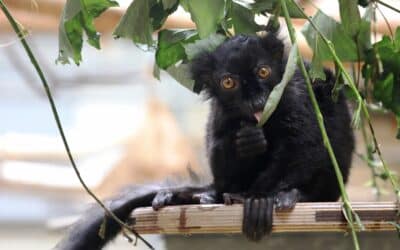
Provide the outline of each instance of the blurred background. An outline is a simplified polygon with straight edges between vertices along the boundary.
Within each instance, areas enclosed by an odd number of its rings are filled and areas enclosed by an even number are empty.
[[[6,3],[19,22],[29,31],[27,38],[50,83],[67,137],[79,168],[86,183],[99,197],[106,197],[127,185],[163,180],[169,176],[185,175],[188,167],[207,175],[207,164],[204,151],[204,135],[208,106],[201,96],[197,96],[178,84],[167,75],[162,73],[161,82],[152,77],[154,54],[139,50],[128,40],[114,40],[110,34],[130,1],[119,0],[121,7],[111,9],[98,19],[96,25],[103,34],[101,51],[85,45],[83,51],[83,63],[78,67],[74,65],[56,65],[58,46],[57,28],[64,0],[7,0]],[[47,100],[38,77],[4,15],[0,14],[0,249],[51,249],[61,237],[65,229],[92,201],[82,188],[68,161]],[[396,129],[394,118],[384,114],[373,114],[374,122],[384,155],[392,170],[400,170],[400,141],[395,139]],[[347,187],[352,201],[390,200],[394,197],[388,192],[377,198],[369,187],[370,169],[355,155],[351,176]],[[193,27],[190,17],[181,10],[167,20],[166,25],[171,28]],[[337,17],[339,12],[335,1],[312,1],[329,15]],[[382,6],[381,9],[393,27],[400,25],[400,15]],[[389,33],[382,17],[378,17],[377,31],[379,36]],[[159,249],[165,248],[164,243],[160,236],[149,236],[152,243]],[[311,53],[303,37],[300,44],[303,55],[310,59]],[[357,131],[357,153],[364,153],[365,147]],[[119,239],[112,249],[131,249],[129,245]],[[313,13],[313,8],[306,0],[304,4],[307,12]],[[295,20],[297,31],[303,26],[303,21]],[[385,1],[399,8],[399,1]]]

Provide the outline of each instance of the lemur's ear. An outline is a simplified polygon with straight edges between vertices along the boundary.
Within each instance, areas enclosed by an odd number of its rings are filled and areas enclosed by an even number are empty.
[[[284,52],[284,44],[282,40],[278,38],[277,33],[279,32],[269,32],[261,35],[262,43],[264,48],[272,54],[273,58],[277,60],[281,60],[283,58]]]
[[[209,88],[212,82],[212,77],[215,66],[215,61],[213,55],[209,52],[203,52],[197,56],[193,59],[190,65],[192,79],[194,80],[194,92],[199,93],[203,90]]]

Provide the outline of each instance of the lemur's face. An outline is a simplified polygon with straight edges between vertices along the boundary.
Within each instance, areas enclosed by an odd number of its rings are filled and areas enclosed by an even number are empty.
[[[282,67],[283,43],[275,37],[268,36],[263,38],[255,36],[249,36],[239,35],[228,40],[219,46],[214,52],[201,55],[192,63],[192,72],[194,80],[203,84],[205,90],[211,98],[217,99],[223,107],[227,115],[237,117],[258,117],[263,108],[272,89],[280,81],[283,72]]]

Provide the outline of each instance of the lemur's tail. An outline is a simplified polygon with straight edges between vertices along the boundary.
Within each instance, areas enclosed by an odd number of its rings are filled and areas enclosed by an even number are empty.
[[[58,243],[54,249],[59,250],[100,250],[109,242],[114,239],[121,230],[120,225],[114,220],[108,216],[105,216],[105,211],[97,204],[85,213],[76,224],[72,226],[66,236]],[[146,185],[148,186],[133,187],[129,188],[124,192],[118,196],[106,201],[105,204],[120,220],[125,221],[128,219],[132,210],[139,207],[150,206],[154,197],[160,189],[160,185]],[[101,225],[106,219],[104,235],[104,238],[100,237],[99,232]]]

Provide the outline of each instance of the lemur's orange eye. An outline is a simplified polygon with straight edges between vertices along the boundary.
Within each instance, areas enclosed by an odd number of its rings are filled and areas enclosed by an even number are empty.
[[[221,83],[221,86],[225,89],[231,89],[235,87],[236,85],[236,81],[231,77],[227,76],[222,79],[220,85]]]
[[[271,70],[269,66],[263,66],[259,68],[257,72],[258,77],[262,79],[266,79],[270,76],[271,72]]]

